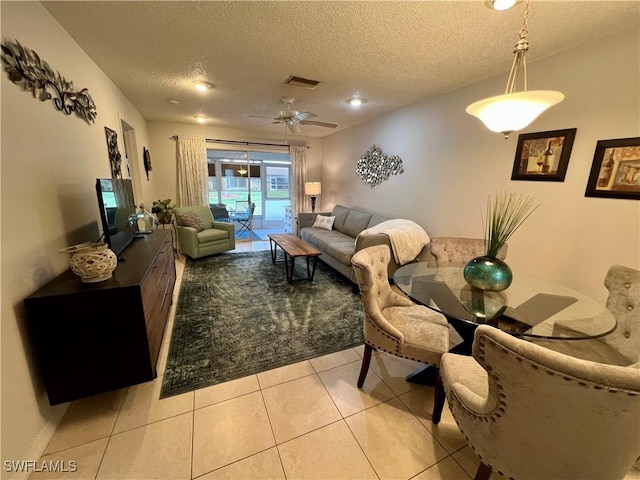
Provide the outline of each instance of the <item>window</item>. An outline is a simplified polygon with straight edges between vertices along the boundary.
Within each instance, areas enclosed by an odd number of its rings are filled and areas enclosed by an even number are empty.
[[[254,215],[257,221],[263,223],[258,227],[278,226],[284,222],[284,209],[291,204],[290,191],[290,170],[291,164],[289,152],[223,150],[217,149],[209,149],[207,153],[209,174],[209,204],[224,204],[230,212],[236,209],[236,202],[245,202],[250,198],[252,203],[256,204]]]

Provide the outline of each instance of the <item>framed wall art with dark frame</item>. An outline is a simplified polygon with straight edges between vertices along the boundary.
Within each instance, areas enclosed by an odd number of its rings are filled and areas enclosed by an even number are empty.
[[[551,181],[560,182],[564,181],[577,129],[567,129],[523,134],[519,135],[513,168],[511,180]]]
[[[592,165],[585,193],[585,197],[599,197],[640,200],[640,137],[618,139],[601,140],[597,142]]]

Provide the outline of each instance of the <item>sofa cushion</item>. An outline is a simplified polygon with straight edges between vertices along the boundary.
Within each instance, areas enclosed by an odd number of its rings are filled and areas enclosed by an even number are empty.
[[[327,230],[332,230],[333,225],[335,220],[335,216],[328,216],[318,215],[316,218],[312,227],[321,228]]]
[[[355,249],[355,243],[353,238],[334,230],[330,231],[311,227],[302,228],[301,234],[303,239],[334,258],[344,264],[350,265],[351,259]]]
[[[197,214],[192,212],[190,212],[179,215],[179,222],[183,225],[189,227],[195,228],[197,232],[201,232],[205,229],[205,225]]]
[[[348,215],[351,210],[349,208],[339,205],[335,205],[331,213],[331,215],[336,217],[334,223],[333,228],[339,232],[343,232],[344,224]]]
[[[371,218],[372,214],[366,212],[362,212],[355,210],[351,210],[348,215],[343,228],[341,232],[353,238],[357,237],[360,232],[366,229],[368,225]]]
[[[383,222],[389,220],[389,218],[374,214],[372,214],[368,224],[366,228],[370,228]]]

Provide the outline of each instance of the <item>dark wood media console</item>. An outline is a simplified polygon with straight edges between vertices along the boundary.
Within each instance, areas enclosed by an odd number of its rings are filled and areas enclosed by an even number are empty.
[[[136,240],[124,251],[111,279],[94,284],[85,284],[69,269],[24,300],[29,329],[51,406],[57,404],[152,380],[157,376],[156,366],[171,302],[176,274],[170,230],[157,230]]]

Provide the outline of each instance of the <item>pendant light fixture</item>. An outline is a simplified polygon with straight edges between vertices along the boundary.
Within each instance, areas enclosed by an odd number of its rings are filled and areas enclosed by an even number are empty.
[[[546,90],[527,91],[526,53],[529,47],[528,37],[528,19],[531,0],[526,1],[523,25],[519,34],[519,39],[514,48],[515,57],[511,69],[504,94],[484,99],[467,106],[466,112],[480,119],[489,130],[500,133],[507,139],[512,132],[525,128],[547,109],[563,100],[564,96],[561,92]],[[520,74],[522,72],[523,90],[517,93],[516,88]]]

